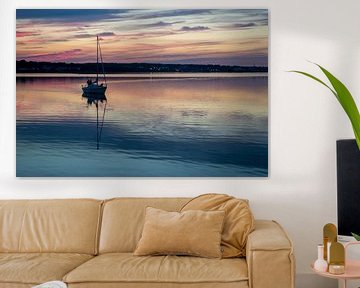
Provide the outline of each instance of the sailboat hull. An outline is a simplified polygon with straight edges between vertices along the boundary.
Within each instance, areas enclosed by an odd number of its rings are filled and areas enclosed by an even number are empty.
[[[106,86],[99,86],[91,85],[93,86],[82,87],[84,94],[91,95],[104,95],[107,88]]]

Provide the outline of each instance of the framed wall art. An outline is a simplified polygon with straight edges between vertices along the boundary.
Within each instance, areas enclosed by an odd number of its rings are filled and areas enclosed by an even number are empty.
[[[108,10],[88,9],[17,9],[16,14],[16,138],[16,173],[18,177],[153,177],[268,177],[268,10],[264,9],[180,9],[166,10],[112,9]]]

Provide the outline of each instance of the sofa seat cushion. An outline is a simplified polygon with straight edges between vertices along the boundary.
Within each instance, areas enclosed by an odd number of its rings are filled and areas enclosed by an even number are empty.
[[[247,285],[248,276],[247,265],[244,259],[209,259],[197,257],[181,256],[135,256],[130,253],[111,253],[98,256],[78,267],[65,276],[63,280],[68,283],[99,283],[103,282],[114,283],[118,282],[131,283],[195,283],[231,283],[244,281]]]
[[[78,266],[92,258],[93,256],[85,254],[59,253],[0,253],[0,285],[5,283],[30,284],[38,284],[53,280],[62,280],[63,276]]]

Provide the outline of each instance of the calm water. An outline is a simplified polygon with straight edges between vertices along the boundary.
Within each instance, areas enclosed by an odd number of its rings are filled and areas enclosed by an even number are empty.
[[[161,77],[150,77],[143,75],[112,76],[108,81],[107,99],[96,101],[82,97],[81,85],[87,80],[83,77],[22,77],[17,76],[17,176],[207,176],[268,176],[268,106],[267,77],[258,75],[249,77],[231,74],[215,75],[198,74],[190,75],[168,74]]]

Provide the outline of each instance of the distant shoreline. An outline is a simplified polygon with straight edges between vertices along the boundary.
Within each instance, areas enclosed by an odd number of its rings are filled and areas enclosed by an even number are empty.
[[[256,78],[254,77],[267,78],[269,74],[265,72],[247,73],[175,73],[169,72],[171,73],[130,73],[114,74],[110,74],[105,77],[108,79],[137,80],[146,80],[187,79],[200,79],[241,78]],[[16,78],[44,78],[42,79],[51,78],[71,78],[75,79],[77,78],[81,79],[95,78],[97,74],[83,74],[61,73],[16,73]]]
[[[189,64],[172,64],[150,63],[104,63],[104,69],[107,74],[119,74],[152,73],[156,74],[165,73],[268,73],[268,67],[262,66],[237,66],[215,65]],[[16,61],[16,74],[23,73],[29,74],[34,73],[46,73],[50,74],[54,73],[59,74],[92,74],[96,73],[97,63],[83,63],[41,62],[19,60],[21,61]],[[99,65],[100,72],[102,70],[101,65]]]

